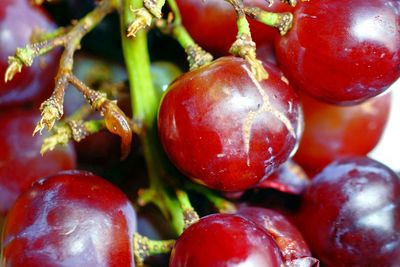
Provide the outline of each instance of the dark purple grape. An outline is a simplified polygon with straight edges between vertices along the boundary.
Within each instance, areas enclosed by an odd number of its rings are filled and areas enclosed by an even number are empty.
[[[326,267],[347,267],[351,266],[364,267],[400,267],[400,178],[391,170],[382,164],[366,157],[350,157],[333,162],[314,178],[312,184],[305,193],[298,220],[300,228],[311,249]]]

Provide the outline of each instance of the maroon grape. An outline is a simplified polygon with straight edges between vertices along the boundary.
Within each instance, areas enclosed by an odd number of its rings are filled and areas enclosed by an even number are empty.
[[[350,266],[365,267],[373,266],[386,267],[399,267],[400,259],[400,178],[391,170],[382,164],[366,157],[350,157],[333,162],[314,178],[311,185],[305,193],[299,216],[299,226],[305,238],[311,249],[326,267],[346,267]]]
[[[232,44],[235,40],[237,34],[236,17],[235,11],[231,5],[225,1],[215,0],[200,1],[196,0],[176,0],[181,12],[182,20],[185,27],[198,44],[213,53],[221,55],[227,55]],[[270,44],[279,33],[277,29],[268,26],[256,21],[250,19],[250,26],[253,39],[258,45]],[[294,8],[282,1],[271,1],[269,5],[265,0],[244,0],[244,4],[249,7],[257,7],[270,12],[283,12],[290,11]]]
[[[0,115],[0,125],[1,125],[0,138],[0,214],[5,214],[10,208],[19,195],[27,189],[35,181],[45,176],[51,175],[59,171],[71,169],[75,168],[75,152],[72,145],[68,145],[65,147],[60,147],[46,153],[42,156],[40,153],[40,148],[46,135],[37,135],[32,138],[32,133],[40,117],[39,111],[25,110],[12,110],[4,112]]]
[[[276,211],[270,209],[253,207],[245,207],[238,210],[237,214],[255,223],[267,231],[273,238],[280,249],[285,261],[286,266],[309,267],[319,267],[319,261],[311,256],[311,253],[301,234],[293,224],[283,215]]]
[[[9,213],[5,224],[3,240],[3,261],[5,266],[20,267],[28,267],[78,266],[97,267],[104,266],[111,267],[134,266],[132,242],[133,234],[136,229],[136,217],[135,212],[128,199],[120,190],[105,180],[89,173],[80,171],[71,171],[61,173],[39,181],[35,184],[19,198]]]
[[[241,58],[223,57],[205,66],[185,74],[173,82],[164,97],[160,106],[158,122],[160,138],[167,154],[175,165],[185,174],[195,181],[212,188],[224,191],[238,191],[246,189],[257,184],[264,175],[269,175],[281,164],[286,161],[295,148],[302,129],[302,110],[297,96],[279,71],[271,65],[265,65],[270,77],[258,83],[254,77],[247,62]]]
[[[170,259],[169,267],[228,267],[251,266],[258,266],[279,267],[283,266],[282,257],[276,244],[270,235],[260,227],[254,223],[237,215],[219,214],[215,214],[201,218],[200,221],[190,226],[177,240]]]
[[[310,182],[310,179],[300,165],[291,160],[289,160],[283,164],[274,172],[268,176],[264,177],[261,182],[257,184],[257,188],[270,188],[286,193],[299,195],[302,194]]]
[[[301,94],[303,107],[305,124],[304,131],[298,150],[293,158],[309,172],[318,172],[330,162],[343,156],[361,156],[365,155],[373,149],[381,138],[387,122],[391,105],[391,94],[387,94],[368,100],[361,104],[345,107],[330,105]]]
[[[24,47],[30,42],[30,38],[33,32],[39,30],[45,32],[51,31],[55,29],[55,25],[41,8],[31,6],[29,0],[2,0],[0,8],[0,84],[0,108],[4,108],[5,106],[18,105],[29,102],[33,102],[38,103],[49,96],[51,91],[54,86],[54,79],[57,70],[58,56],[57,50],[35,61],[30,68],[24,67],[21,73],[17,74],[11,82],[4,83],[4,75],[8,65],[8,57],[15,55],[16,49],[20,47]]]
[[[293,28],[283,37],[277,38],[276,47],[277,58],[280,66],[294,87],[322,100],[338,104],[353,104],[377,95],[387,89],[400,75],[400,2],[395,0],[355,0],[351,1],[337,0],[311,0],[299,2],[294,13],[294,21]]]

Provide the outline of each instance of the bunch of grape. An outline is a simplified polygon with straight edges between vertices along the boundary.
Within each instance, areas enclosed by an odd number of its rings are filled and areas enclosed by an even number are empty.
[[[93,1],[63,0],[3,0],[0,10],[0,73],[5,77],[0,86],[0,266],[15,267],[91,266],[258,267],[400,267],[400,164],[394,160],[389,167],[378,161],[386,157],[369,153],[380,143],[389,142],[389,154],[400,149],[399,141],[382,138],[399,125],[394,119],[399,113],[398,92],[400,72],[400,2],[396,0],[315,0],[301,1],[287,0],[267,2],[263,0],[105,0]]]

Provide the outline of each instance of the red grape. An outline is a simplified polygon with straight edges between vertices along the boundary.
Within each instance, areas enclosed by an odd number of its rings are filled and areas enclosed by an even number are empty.
[[[263,62],[268,62],[272,64],[277,65],[276,55],[275,52],[273,43],[263,43],[265,44],[258,45],[256,50],[257,58]]]
[[[294,25],[287,35],[277,39],[276,46],[277,59],[279,64],[295,89],[304,91],[315,97],[328,102],[340,104],[353,104],[374,96],[386,90],[400,75],[400,2],[395,0],[355,0],[351,1],[337,0],[312,0],[299,2],[294,13]]]
[[[299,214],[299,226],[310,248],[326,267],[354,266],[363,267],[371,266],[390,267],[398,267],[400,260],[400,178],[391,170],[382,164],[366,157],[350,157],[333,162],[314,178],[311,185],[306,192]]]
[[[276,244],[270,235],[260,227],[254,223],[237,215],[219,214],[215,214],[201,218],[200,221],[190,226],[177,240],[170,259],[169,267],[228,267],[251,266],[258,266],[279,267],[283,266],[282,257]]]
[[[46,153],[42,156],[40,153],[40,148],[46,135],[37,135],[32,138],[32,133],[38,120],[40,119],[40,115],[38,111],[26,110],[12,110],[4,112],[0,115],[0,126],[1,124],[0,138],[0,215],[6,213],[20,194],[28,188],[35,181],[42,177],[50,175],[59,171],[75,168],[75,153],[72,145],[62,148],[57,148],[54,150]]]
[[[136,229],[136,216],[134,210],[126,196],[117,188],[105,180],[86,172],[76,171],[69,171],[40,180],[21,196],[10,211],[5,224],[3,240],[3,260],[6,266],[40,267],[61,266],[104,266],[111,267],[134,266],[132,243],[133,234]]]
[[[222,55],[228,54],[230,47],[235,40],[237,34],[236,17],[235,11],[231,5],[225,1],[215,0],[200,1],[196,0],[176,0],[181,11],[182,21],[187,30],[198,44],[211,52]],[[277,30],[256,21],[250,20],[250,26],[253,39],[257,44],[272,43],[273,39],[279,34]],[[292,7],[280,1],[271,1],[271,6],[264,0],[244,0],[245,5],[251,7],[258,7],[271,12],[282,12],[291,11]]]
[[[277,190],[281,192],[299,195],[303,192],[310,182],[309,178],[302,168],[292,160],[289,160],[282,165],[274,172],[268,176],[264,178],[257,186],[257,188],[271,188]]]
[[[391,94],[387,94],[369,100],[363,103],[354,106],[344,107],[330,105],[303,95],[302,98],[305,124],[304,131],[298,150],[293,158],[308,171],[315,172],[320,170],[332,161],[342,156],[365,155],[374,148],[380,139],[385,128],[389,113],[391,104]]]
[[[302,112],[298,97],[287,83],[281,73],[271,65],[265,65],[270,77],[260,82],[254,78],[246,61],[240,58],[223,57],[203,67],[180,76],[170,87],[164,97],[160,106],[158,124],[161,141],[168,155],[172,161],[182,172],[195,181],[212,188],[224,191],[238,191],[246,189],[257,184],[264,175],[269,175],[281,164],[286,161],[294,149],[302,129]]]
[[[38,7],[32,7],[27,0],[2,0],[0,10],[0,77],[0,108],[4,108],[5,106],[18,105],[29,102],[41,101],[49,96],[51,91],[54,86],[54,78],[56,74],[58,62],[57,51],[51,53],[35,61],[30,68],[24,67],[21,73],[17,74],[12,81],[5,83],[3,78],[8,64],[8,56],[13,56],[18,47],[25,47],[29,42],[32,33],[35,29],[45,31],[51,31],[55,29],[55,25],[49,18],[44,11]]]
[[[309,267],[315,267],[319,266],[319,261],[316,259],[311,257],[311,253],[301,234],[293,224],[284,216],[278,212],[270,209],[251,207],[246,207],[238,210],[237,214],[255,223],[267,231],[273,238],[280,249],[285,260],[286,266]]]

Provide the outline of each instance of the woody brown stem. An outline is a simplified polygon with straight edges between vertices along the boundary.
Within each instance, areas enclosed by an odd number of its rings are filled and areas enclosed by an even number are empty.
[[[117,106],[116,102],[108,99],[105,94],[94,90],[89,87],[81,81],[75,76],[72,73],[67,76],[69,82],[73,85],[81,92],[92,107],[101,113],[104,117],[105,124],[108,130],[112,133],[119,135],[121,138],[121,160],[127,157],[130,151],[131,143],[133,134],[133,130],[135,127],[129,118],[127,118],[123,111]]]
[[[66,32],[56,30],[54,34],[47,35],[53,38],[32,44],[28,44],[25,48],[18,48],[15,56],[9,58],[9,65],[5,75],[5,81],[11,80],[16,73],[21,71],[23,65],[27,66],[31,66],[34,59],[50,51],[58,46],[64,46],[64,50],[61,56],[59,67],[56,77],[55,84],[55,88],[50,98],[41,104],[42,117],[35,129],[33,134],[40,132],[46,125],[50,130],[54,125],[55,121],[59,120],[63,114],[63,104],[64,94],[73,66],[73,56],[75,51],[80,48],[81,39],[99,23],[105,16],[116,8],[119,2],[115,0],[104,0],[99,3],[97,7],[74,25]]]

